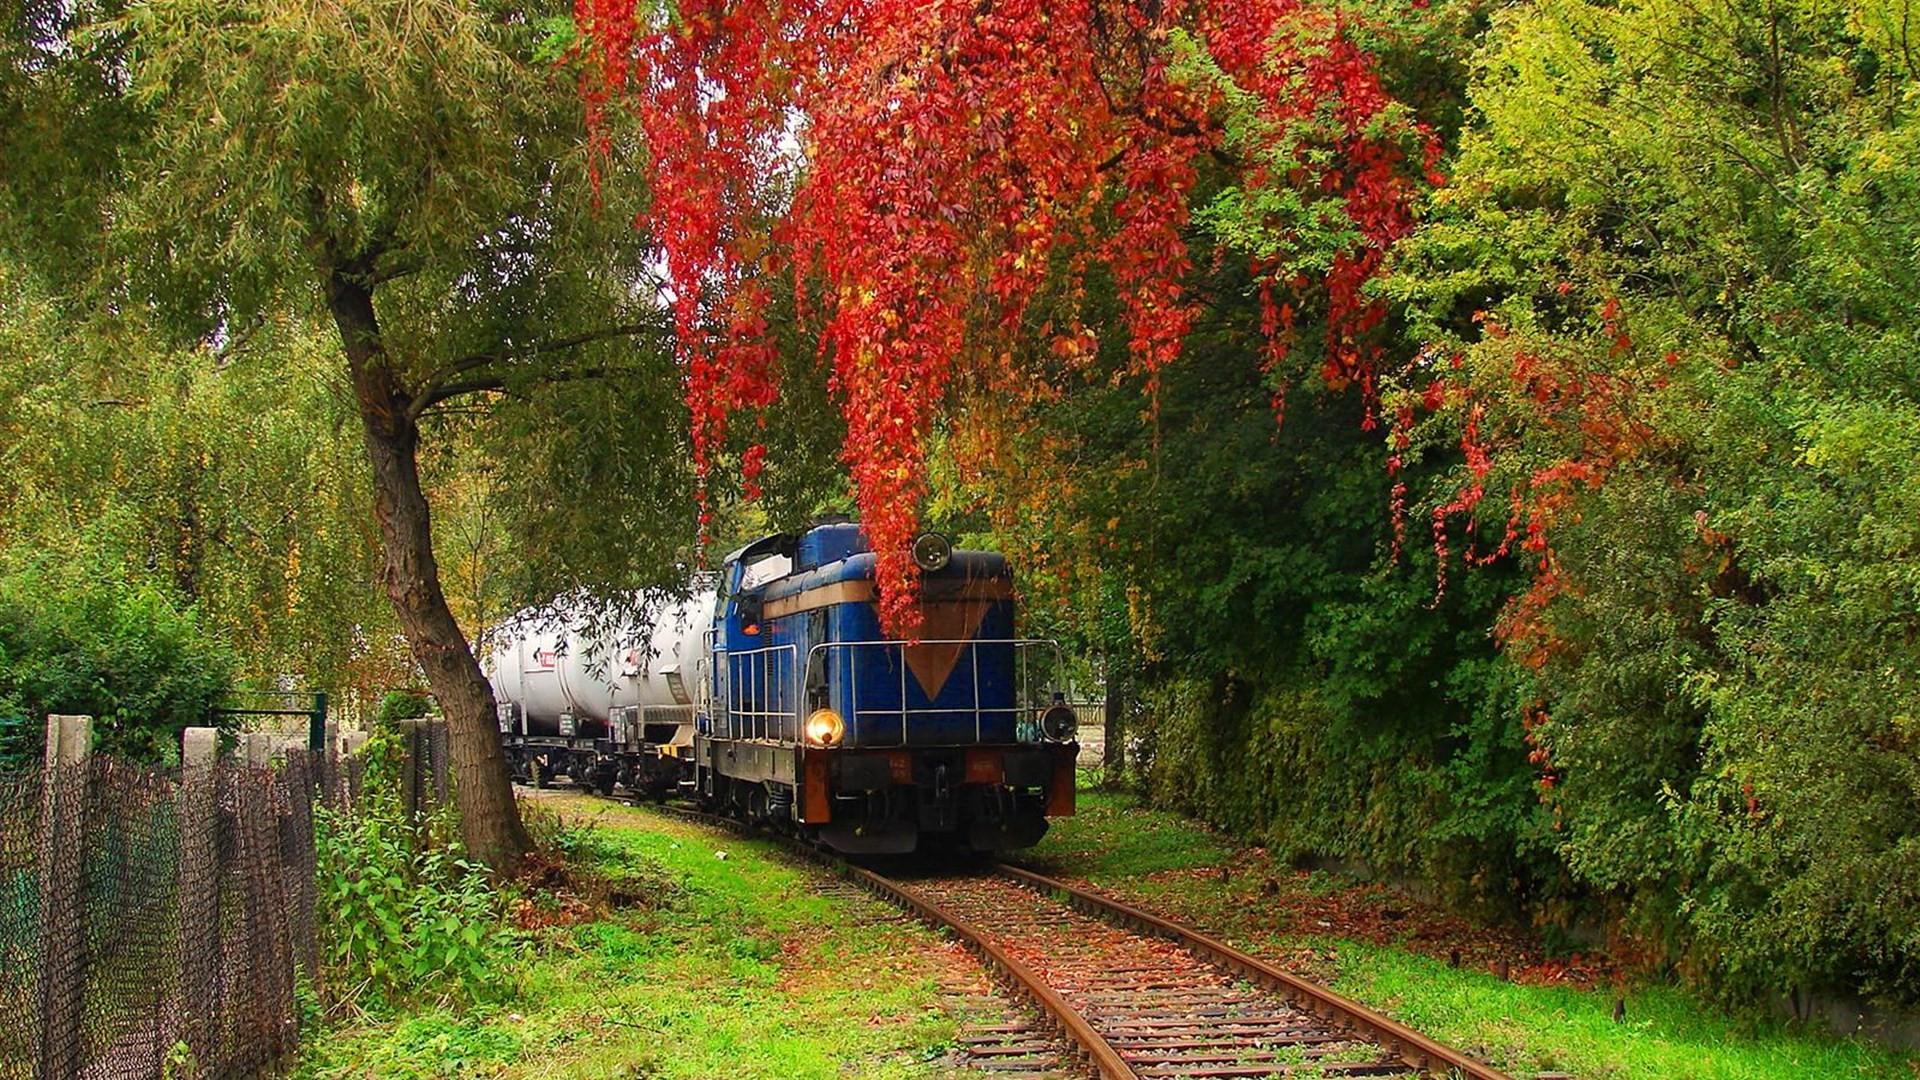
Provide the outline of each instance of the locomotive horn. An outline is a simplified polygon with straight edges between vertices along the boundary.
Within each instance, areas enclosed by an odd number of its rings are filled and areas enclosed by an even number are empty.
[[[926,532],[914,539],[911,550],[913,560],[923,572],[938,572],[950,564],[952,557],[952,543],[944,536],[935,532]]]

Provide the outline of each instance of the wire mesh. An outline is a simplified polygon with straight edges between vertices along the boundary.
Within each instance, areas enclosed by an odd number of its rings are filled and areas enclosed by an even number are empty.
[[[276,1068],[298,1044],[297,987],[317,973],[314,804],[350,811],[361,799],[362,760],[293,749],[272,769],[224,759],[212,766],[156,769],[103,757],[0,776],[0,1017],[0,1080],[145,1080],[151,1078],[252,1076]],[[447,801],[447,738],[443,724],[422,731],[412,781],[432,807]]]
[[[27,1018],[38,999],[40,963],[38,953],[39,918],[38,841],[41,825],[41,785],[38,771],[25,774],[0,775],[0,1001],[9,1016]],[[32,1076],[38,1045],[38,1024],[0,1022],[0,1076]]]

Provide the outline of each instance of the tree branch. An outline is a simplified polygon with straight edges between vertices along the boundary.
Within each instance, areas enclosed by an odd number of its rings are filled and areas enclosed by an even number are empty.
[[[508,382],[504,377],[490,376],[446,384],[430,392],[416,397],[408,415],[417,420],[428,410],[451,399],[470,394],[489,391],[502,392],[508,389]],[[539,374],[532,381],[544,384],[556,384],[612,377],[632,372],[637,369],[625,368],[594,367],[578,369],[560,369]],[[434,415],[445,415],[444,411]]]
[[[532,360],[544,354],[569,351],[591,343],[663,332],[659,326],[649,323],[632,323],[618,325],[539,343],[522,350],[505,349],[466,356],[441,367],[430,374],[414,396],[407,414],[415,420],[427,409],[440,402],[465,394],[505,388],[507,378],[502,374],[489,374],[453,381],[456,377],[484,369],[492,365]],[[593,373],[558,371],[539,377],[538,382],[562,382],[588,377],[603,377],[607,369],[594,369]]]

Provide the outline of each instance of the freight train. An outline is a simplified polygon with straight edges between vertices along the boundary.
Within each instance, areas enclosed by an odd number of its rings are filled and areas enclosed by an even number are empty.
[[[874,556],[857,525],[830,522],[799,533],[772,534],[729,554],[716,575],[678,602],[656,602],[650,630],[591,633],[527,616],[505,628],[487,658],[508,759],[517,779],[542,784],[560,775],[608,794],[617,786],[658,799],[677,793],[748,820],[792,831],[849,854],[901,853],[937,847],[992,851],[1030,846],[1044,834],[1048,819],[1074,810],[1075,714],[1045,683],[1061,669],[1058,648],[1050,641],[1016,637],[1012,580],[1002,555],[954,548],[937,533],[918,537],[911,552],[922,573],[919,636],[909,641],[884,635],[878,616]]]

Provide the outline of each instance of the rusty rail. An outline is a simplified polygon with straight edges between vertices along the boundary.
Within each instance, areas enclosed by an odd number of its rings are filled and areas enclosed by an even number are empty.
[[[1137,1075],[1110,1043],[1036,973],[988,939],[971,923],[898,882],[828,854],[793,837],[772,833],[754,832],[735,819],[675,806],[645,803],[646,809],[736,832],[782,842],[796,854],[836,872],[892,904],[941,929],[947,930],[979,957],[984,965],[1004,983],[1031,1002],[1069,1038],[1102,1080],[1138,1080]],[[631,805],[642,806],[636,799]]]
[[[990,940],[965,919],[898,882],[843,861],[837,864],[840,872],[880,896],[957,937],[991,969],[1000,973],[1013,989],[1032,1000],[1082,1051],[1098,1076],[1106,1080],[1136,1080],[1137,1074],[1110,1042],[1041,977]]]
[[[1460,1076],[1470,1080],[1512,1080],[1507,1074],[1475,1060],[1342,995],[1280,969],[1219,940],[1114,899],[1004,862],[996,871],[1034,889],[1064,897],[1068,903],[1095,917],[1167,938],[1211,962],[1276,991],[1297,1006],[1325,1018],[1349,1025],[1413,1066],[1426,1072]]]
[[[1377,1046],[1406,1070],[1467,1080],[1512,1080],[1507,1074],[1475,1060],[1354,1001],[1276,967],[1216,939],[1112,898],[1013,865],[994,864],[992,874],[1054,899],[1104,923],[1172,942],[1201,961],[1278,994],[1289,1006],[1337,1028],[1350,1030]],[[947,931],[968,947],[999,980],[1027,999],[1077,1047],[1102,1080],[1141,1080],[1142,1075],[1088,1017],[1043,977],[998,944],[981,927],[912,886],[847,862],[789,836],[753,833],[783,842],[799,855],[828,868],[927,923]],[[678,807],[649,805],[648,809],[745,834],[749,828],[733,819]],[[1166,1070],[1153,1070],[1148,1075],[1166,1075]]]

